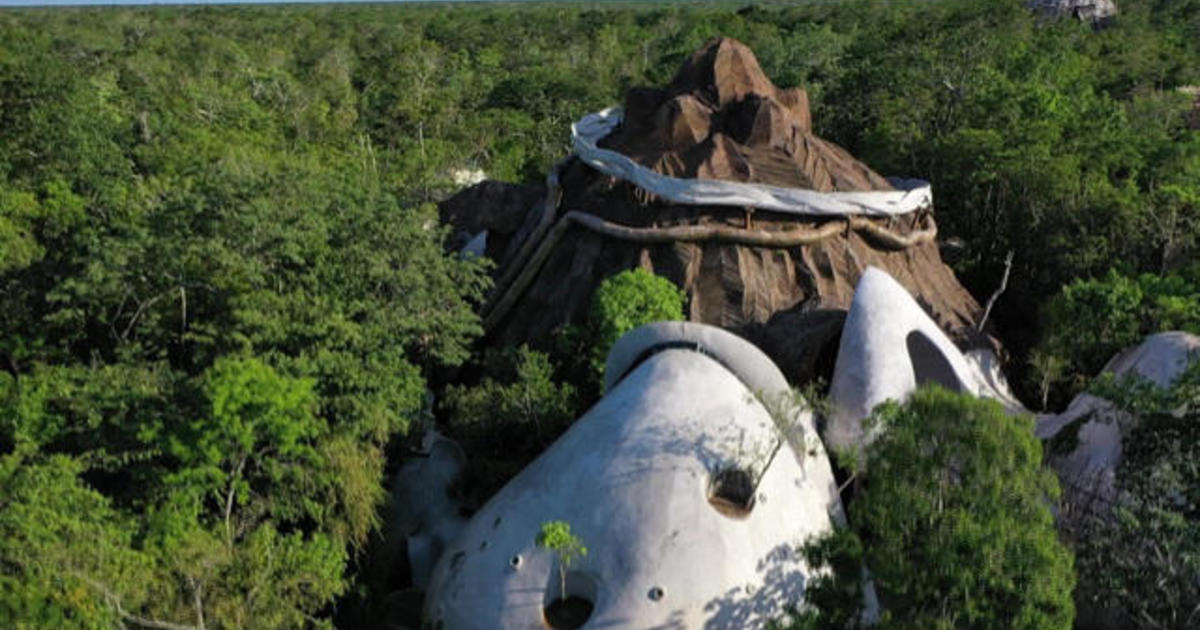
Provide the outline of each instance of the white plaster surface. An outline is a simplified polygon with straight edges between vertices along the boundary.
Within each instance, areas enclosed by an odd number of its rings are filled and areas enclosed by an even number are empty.
[[[1069,501],[1106,504],[1116,497],[1116,471],[1121,458],[1123,439],[1133,427],[1133,418],[1113,406],[1111,402],[1085,392],[1073,399],[1067,409],[1059,414],[1042,414],[1037,417],[1036,434],[1040,439],[1050,439],[1074,422],[1084,419],[1077,432],[1078,444],[1070,453],[1051,457],[1050,463],[1057,471],[1066,488]],[[1119,377],[1134,372],[1161,387],[1168,387],[1183,372],[1189,361],[1200,349],[1200,337],[1182,332],[1166,332],[1149,336],[1140,344],[1116,354],[1103,369]]]
[[[776,366],[748,341],[721,328],[680,321],[664,321],[644,325],[624,335],[616,342],[606,358],[604,389],[608,391],[629,372],[646,352],[665,345],[691,347],[714,358],[742,381],[749,389],[757,394],[777,397],[790,393],[790,387]]]
[[[612,107],[587,115],[572,125],[572,140],[575,154],[585,163],[599,172],[631,182],[661,198],[680,204],[749,207],[791,214],[830,216],[866,215],[871,216],[897,216],[932,206],[932,189],[928,182],[912,179],[889,179],[897,191],[834,192],[825,193],[807,189],[720,180],[677,178],[664,175],[643,166],[617,151],[598,147],[597,142],[611,133],[623,120],[623,107]]]
[[[488,234],[488,230],[483,230],[472,237],[460,251],[460,254],[464,256],[472,255],[478,257],[483,257],[486,253]]]
[[[1085,21],[1095,21],[1114,16],[1120,12],[1115,0],[1028,0],[1025,6],[1038,11],[1044,15],[1055,18],[1072,17]]]
[[[969,373],[975,381],[976,390],[988,392],[987,396],[998,400],[1011,412],[1022,412],[1026,411],[1025,407],[1014,394],[1003,373],[1001,364],[995,353],[988,349],[979,348],[968,351],[962,354],[970,367]]]
[[[425,590],[435,565],[447,545],[459,536],[468,521],[460,515],[460,506],[450,498],[447,490],[463,468],[465,457],[460,447],[453,441],[431,430],[423,437],[422,454],[406,462],[395,475],[391,500],[392,510],[387,524],[392,536],[405,537],[414,587]]]
[[[870,266],[860,278],[843,330],[830,390],[834,410],[825,429],[825,442],[831,448],[859,449],[869,443],[878,433],[864,433],[862,422],[878,404],[888,400],[903,401],[921,384],[931,381],[940,383],[948,388],[1000,401],[1011,412],[1024,410],[1008,389],[994,356],[984,350],[965,356],[903,287],[884,271]]]
[[[1147,336],[1142,344],[1125,350],[1114,356],[1105,367],[1103,371],[1120,376],[1133,372],[1161,387],[1168,387],[1181,375],[1195,353],[1200,350],[1200,337],[1189,333],[1178,331],[1172,331]]]
[[[796,453],[786,442],[765,470],[753,510],[741,519],[721,514],[708,502],[709,475],[729,465],[762,469],[779,434],[769,413],[741,379],[715,359],[693,349],[674,347],[652,354],[612,386],[604,398],[478,512],[460,537],[447,549],[432,576],[424,613],[431,623],[446,630],[544,629],[543,607],[558,596],[559,586],[553,554],[534,545],[542,522],[565,519],[590,551],[572,568],[595,588],[570,587],[572,594],[593,596],[595,609],[583,628],[689,629],[760,628],[783,613],[785,606],[801,602],[809,570],[794,549],[808,538],[831,529],[831,514],[842,513],[827,456],[810,427],[805,451]],[[661,327],[637,343],[616,346],[635,358],[663,339]],[[761,352],[746,344],[760,370],[775,368]],[[799,425],[812,427],[811,413],[799,415]],[[651,598],[652,589],[661,589],[661,598]]]
[[[450,175],[454,185],[461,188],[473,185],[481,182],[487,179],[487,173],[481,169],[473,168],[457,168],[450,171]]]

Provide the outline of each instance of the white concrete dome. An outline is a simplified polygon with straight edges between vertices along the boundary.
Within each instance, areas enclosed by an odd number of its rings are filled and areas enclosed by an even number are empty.
[[[920,306],[908,291],[887,273],[875,267],[868,267],[859,280],[843,330],[830,389],[834,411],[825,429],[825,443],[832,448],[862,448],[874,438],[874,434],[865,434],[861,423],[878,404],[888,400],[903,401],[919,386],[926,383],[936,383],[951,390],[998,400],[1013,413],[1025,410],[1010,392],[991,354],[982,350],[965,356]]]
[[[767,401],[783,392],[763,390],[787,386],[772,363],[753,346],[725,331],[697,324],[658,324],[632,332],[611,352],[609,366],[619,365],[605,397],[480,510],[442,557],[432,576],[425,609],[427,623],[442,630],[528,630],[548,627],[543,609],[560,595],[555,555],[534,543],[542,522],[565,520],[589,551],[573,565],[566,584],[570,595],[590,600],[593,609],[581,628],[760,628],[802,600],[809,570],[795,549],[809,537],[826,532],[841,508],[828,459],[814,431],[812,414]],[[710,499],[711,480],[723,470],[742,470],[760,481],[747,509]],[[776,419],[792,426],[792,440],[783,440]]]
[[[1084,514],[1105,510],[1117,496],[1117,470],[1121,460],[1124,439],[1133,428],[1134,418],[1103,398],[1085,392],[1075,397],[1065,411],[1058,414],[1042,414],[1037,417],[1036,434],[1042,440],[1053,439],[1065,430],[1074,432],[1074,446],[1066,453],[1050,453],[1050,463],[1058,472],[1064,487],[1066,499],[1077,513]],[[1125,349],[1114,356],[1101,372],[1119,377],[1134,374],[1162,388],[1168,387],[1175,382],[1200,351],[1200,337],[1184,332],[1175,331],[1148,335],[1141,344]]]
[[[413,585],[419,589],[427,588],[429,577],[446,546],[454,540],[466,525],[466,519],[460,515],[461,505],[450,497],[448,489],[464,468],[466,457],[459,444],[431,430],[423,436],[421,453],[407,461],[397,472],[394,478],[390,504],[391,508],[386,521],[387,540],[404,539]]]

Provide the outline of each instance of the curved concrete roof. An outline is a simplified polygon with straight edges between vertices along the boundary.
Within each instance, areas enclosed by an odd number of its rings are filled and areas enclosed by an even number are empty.
[[[431,430],[422,437],[422,454],[407,461],[397,472],[394,478],[390,504],[391,509],[386,520],[388,539],[405,539],[414,587],[424,590],[435,565],[447,545],[459,536],[467,522],[460,514],[461,506],[449,496],[448,489],[464,468],[465,456],[459,444]]]
[[[1050,463],[1058,472],[1067,493],[1067,500],[1073,503],[1076,510],[1087,512],[1091,510],[1093,501],[1099,507],[1112,501],[1116,495],[1116,472],[1122,454],[1123,438],[1132,427],[1132,417],[1114,407],[1111,402],[1089,393],[1077,395],[1063,413],[1039,415],[1035,432],[1040,439],[1051,439],[1075,423],[1076,441],[1074,448],[1064,454],[1051,454]],[[1102,371],[1119,376],[1134,373],[1162,387],[1167,387],[1177,379],[1200,350],[1200,337],[1184,332],[1166,332],[1148,336],[1141,344],[1124,350],[1113,357]]]
[[[1113,357],[1102,370],[1120,376],[1130,373],[1135,373],[1161,387],[1168,387],[1182,374],[1191,360],[1200,350],[1200,337],[1186,332],[1172,331],[1148,335],[1141,344],[1124,350]]]
[[[830,389],[834,411],[825,429],[826,444],[832,448],[860,448],[875,436],[864,434],[861,422],[879,404],[887,400],[902,401],[921,384],[934,381],[947,388],[998,400],[1013,412],[1025,411],[1012,395],[989,353],[976,352],[970,357],[964,355],[903,287],[884,271],[870,266],[860,277],[843,330]]]
[[[616,345],[608,361],[614,372],[608,393],[543,454],[515,478],[474,516],[463,533],[447,550],[433,573],[424,611],[431,625],[445,630],[546,628],[542,609],[559,595],[554,555],[534,544],[542,522],[564,519],[589,551],[572,569],[567,590],[592,601],[595,607],[583,628],[759,628],[802,600],[809,569],[794,549],[809,537],[827,531],[841,508],[827,455],[810,428],[799,452],[782,439],[774,418],[743,379],[771,390],[770,362],[755,347],[729,342],[732,336],[699,324],[669,325],[636,330]],[[711,478],[720,471],[737,467],[762,477],[749,513],[718,509],[709,499]],[[811,413],[790,416],[798,425],[812,427]],[[694,350],[696,340],[706,340],[713,356]],[[725,365],[749,366],[752,371],[739,375]],[[667,347],[637,362],[640,356],[666,343]],[[786,418],[796,410],[776,413]]]
[[[609,391],[639,363],[658,350],[669,348],[687,348],[706,354],[720,363],[736,376],[753,392],[778,396],[790,392],[790,387],[777,366],[755,346],[741,337],[714,326],[678,321],[665,321],[644,325],[622,336],[609,352],[606,361],[603,390]]]

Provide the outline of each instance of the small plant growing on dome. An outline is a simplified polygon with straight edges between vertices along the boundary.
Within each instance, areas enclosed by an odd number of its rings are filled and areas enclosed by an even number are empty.
[[[566,572],[578,558],[586,556],[588,551],[580,538],[572,533],[570,529],[570,524],[565,521],[557,520],[543,523],[535,543],[540,547],[556,552],[561,589],[561,598],[564,602],[567,598],[566,585]]]

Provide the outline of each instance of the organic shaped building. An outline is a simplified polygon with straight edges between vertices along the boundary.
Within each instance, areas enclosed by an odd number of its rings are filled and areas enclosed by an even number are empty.
[[[871,267],[864,272],[859,280],[842,332],[830,390],[833,411],[823,436],[829,448],[858,448],[870,441],[872,434],[864,430],[862,422],[878,404],[888,400],[902,401],[921,384],[936,383],[948,389],[998,400],[1015,413],[1025,410],[1012,394],[996,366],[995,356],[985,349],[964,354],[920,306],[909,292],[884,271]]]
[[[666,86],[631,88],[622,105],[584,116],[572,126],[573,152],[549,173],[544,188],[485,181],[441,203],[440,216],[456,230],[459,245],[471,243],[495,262],[495,284],[481,312],[489,341],[501,345],[548,347],[556,329],[585,323],[592,293],[602,280],[622,270],[640,267],[671,280],[688,295],[687,319],[728,329],[763,349],[792,382],[803,383],[828,370],[856,283],[867,266],[881,267],[923,302],[946,332],[963,346],[988,345],[975,324],[982,309],[940,257],[931,186],[927,182],[884,177],[814,131],[805,90],[775,87],[746,45],[728,38],[716,38],[695,52]]]
[[[1060,516],[1069,529],[1078,518],[1105,511],[1116,498],[1118,486],[1116,475],[1122,452],[1123,441],[1133,427],[1134,418],[1098,396],[1086,392],[1075,397],[1066,410],[1059,414],[1039,415],[1036,430],[1037,436],[1050,444],[1049,462],[1058,474],[1064,490],[1064,503],[1072,511]],[[1135,374],[1159,387],[1166,388],[1178,378],[1200,350],[1200,337],[1184,332],[1165,332],[1148,336],[1140,345],[1126,349],[1112,358],[1102,371],[1118,377]]]
[[[809,569],[796,550],[807,538],[828,531],[842,511],[828,456],[816,435],[813,415],[794,399],[781,373],[760,350],[733,334],[700,323],[664,322],[639,328],[623,337],[610,352],[606,368],[606,393],[596,405],[473,516],[463,533],[446,549],[431,578],[425,606],[426,623],[443,630],[521,630],[541,628],[760,628],[803,600]],[[534,541],[543,523],[564,520],[588,551],[560,578],[557,556]]]
[[[435,432],[427,432],[423,439],[421,452],[407,461],[396,474],[389,503],[391,510],[387,520],[392,539],[402,538],[412,584],[418,589],[425,589],[435,565],[447,546],[460,534],[466,523],[461,514],[461,505],[450,497],[449,488],[464,468],[466,457],[458,443]]]

